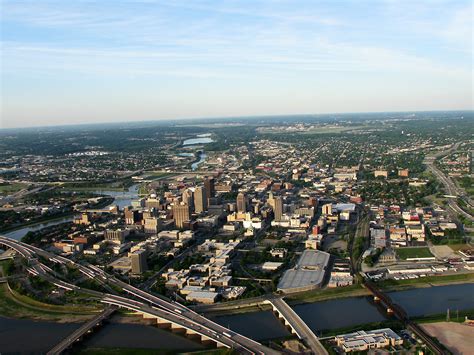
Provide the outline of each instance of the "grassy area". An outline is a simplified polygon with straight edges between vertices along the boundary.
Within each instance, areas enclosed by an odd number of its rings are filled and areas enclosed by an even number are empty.
[[[474,273],[468,273],[470,274],[463,273],[465,274],[458,274],[438,276],[429,276],[421,278],[414,279],[398,280],[393,280],[393,279],[381,281],[377,283],[378,286],[386,290],[397,290],[418,287],[429,287],[433,285],[442,285],[456,283],[467,283],[474,282]]]
[[[27,184],[19,183],[1,183],[0,186],[0,195],[6,194],[10,194],[21,190],[27,187],[28,186]]]
[[[286,298],[290,304],[305,303],[327,300],[331,299],[348,297],[361,296],[369,295],[369,291],[358,284],[354,284],[354,285],[343,287],[322,289],[318,290],[310,291],[293,295],[287,296]]]
[[[405,260],[409,258],[420,258],[433,257],[428,247],[415,247],[411,248],[399,248],[395,250],[397,254],[401,259]]]
[[[126,188],[122,187],[115,187],[107,185],[99,185],[95,186],[76,186],[78,187],[72,186],[63,186],[62,189],[68,191],[78,191],[76,192],[85,191],[85,192],[92,191],[97,191],[101,190],[116,191],[120,192],[122,191],[126,191]]]
[[[75,212],[65,212],[67,213],[63,213],[49,216],[44,216],[28,221],[22,222],[21,225],[16,225],[10,226],[6,228],[0,229],[0,233],[5,233],[24,228],[24,227],[51,222],[62,219],[66,217],[73,216]],[[66,223],[68,222],[63,222]]]
[[[450,309],[450,321],[453,322],[460,322],[458,323],[464,322],[466,315],[470,319],[474,319],[474,309],[468,310],[462,310],[456,313],[456,310]],[[412,318],[416,323],[430,323],[443,322],[447,320],[447,313],[439,313],[441,314],[430,315],[428,316]]]
[[[53,321],[82,321],[87,319],[99,309],[82,305],[62,306],[43,303],[26,296],[21,295],[14,291],[10,291],[7,284],[5,283],[0,285],[0,314],[4,316],[15,318],[20,318],[39,319]]]
[[[158,171],[154,172],[147,172],[143,174],[146,174],[146,179],[158,179],[174,175],[176,175],[175,173],[167,172],[161,172]]]

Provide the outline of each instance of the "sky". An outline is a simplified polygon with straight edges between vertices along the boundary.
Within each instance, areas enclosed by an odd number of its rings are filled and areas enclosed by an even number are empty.
[[[1,58],[0,128],[120,121],[135,121],[183,118],[325,113],[473,109],[472,35],[473,14],[471,1],[363,0],[346,1],[338,0],[316,1],[281,0],[217,1],[185,0],[167,1],[137,0],[0,0],[1,38]]]

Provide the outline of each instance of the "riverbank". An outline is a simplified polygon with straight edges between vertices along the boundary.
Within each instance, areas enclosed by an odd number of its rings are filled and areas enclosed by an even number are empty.
[[[366,296],[370,294],[368,290],[359,285],[351,285],[351,286],[327,289],[321,289],[295,294],[286,295],[285,299],[289,305],[293,306],[296,305],[343,298]],[[263,303],[264,299],[263,297],[245,299],[245,304],[243,299],[239,301],[231,301],[227,303],[220,303],[213,305],[196,307],[196,310],[214,316],[241,314],[261,311],[270,310],[271,306]]]
[[[48,217],[37,219],[31,221],[23,222],[19,225],[12,226],[7,228],[4,228],[0,230],[0,234],[3,234],[11,232],[27,227],[34,227],[34,226],[43,224],[60,220],[64,218],[71,217],[78,212],[67,212],[69,213],[60,214]]]
[[[47,304],[33,299],[24,295],[22,295],[9,288],[7,283],[0,284],[0,315],[9,318],[51,321],[59,323],[77,323],[87,321],[101,310],[96,307],[81,305],[75,305],[67,306]]]
[[[469,319],[474,319],[474,309],[469,310],[464,310],[458,311],[454,310],[450,310],[449,319],[450,323],[451,322],[461,323],[465,321],[465,316]],[[411,319],[417,323],[432,323],[443,322],[447,321],[447,313],[441,313],[437,314],[419,317],[414,317]]]
[[[400,291],[418,288],[426,288],[436,286],[446,286],[450,285],[470,283],[474,283],[474,273],[465,273],[461,274],[457,274],[440,276],[429,276],[415,279],[399,280],[385,280],[376,283],[382,289],[387,292]]]
[[[370,295],[370,292],[359,284],[355,284],[353,285],[344,287],[332,288],[320,289],[286,296],[285,298],[288,304],[293,305],[316,302],[342,298],[355,297],[366,296]]]
[[[383,290],[387,292],[406,291],[412,289],[463,284],[474,283],[474,273],[468,274],[461,274],[441,276],[437,276],[406,280],[388,280],[377,283]],[[371,294],[367,289],[357,283],[353,285],[344,287],[320,289],[301,293],[286,295],[285,299],[288,304],[292,306],[325,301],[356,297],[370,296]],[[263,304],[263,299],[260,297],[255,299],[249,298],[247,304],[240,302],[229,302],[229,304],[222,303],[205,307],[198,310],[213,316],[241,314],[267,310],[271,308],[270,306]]]
[[[9,233],[29,227],[33,227],[57,221],[74,216],[82,211],[72,211],[65,213],[56,215],[42,218],[22,223],[22,224],[6,228],[0,230],[0,235]],[[108,206],[114,202],[114,197],[106,197],[97,204],[91,207],[90,209],[101,209]]]

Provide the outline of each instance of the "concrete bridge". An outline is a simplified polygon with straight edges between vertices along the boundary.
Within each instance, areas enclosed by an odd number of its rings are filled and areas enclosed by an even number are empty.
[[[328,353],[315,334],[290,306],[281,298],[275,298],[264,301],[264,303],[272,305],[273,311],[277,313],[279,318],[283,320],[285,325],[290,327],[292,333],[297,335],[299,339],[303,341],[311,350],[315,355],[327,355]]]
[[[217,332],[209,330],[175,313],[165,311],[157,307],[150,306],[142,302],[138,301],[130,300],[124,297],[108,295],[101,302],[130,310],[141,316],[145,319],[152,319],[156,320],[156,324],[161,328],[167,328],[177,332],[181,332],[190,337],[196,336],[202,343],[215,343],[219,347],[233,348],[234,344],[230,340],[232,333],[229,329],[228,336],[224,335],[220,336]],[[237,348],[241,353],[253,353],[250,349],[246,349],[245,347]]]
[[[75,343],[79,341],[87,334],[91,332],[95,328],[100,326],[104,320],[108,318],[116,311],[117,307],[113,306],[108,306],[105,310],[89,321],[84,324],[64,339],[46,354],[48,355],[54,355],[62,353],[69,348]]]

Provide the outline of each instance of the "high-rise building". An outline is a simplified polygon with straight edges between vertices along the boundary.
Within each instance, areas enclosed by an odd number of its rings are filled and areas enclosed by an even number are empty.
[[[245,213],[247,208],[246,197],[244,193],[240,192],[237,196],[237,212],[244,213]]]
[[[327,215],[331,215],[332,213],[332,204],[330,203],[328,204],[326,204],[322,206],[322,214]]]
[[[197,213],[201,213],[206,210],[207,210],[207,198],[206,191],[204,187],[196,187],[194,193],[194,202],[195,212]]]
[[[208,199],[214,197],[215,189],[215,179],[212,177],[207,177],[204,181],[204,186],[206,191],[206,195]]]
[[[131,225],[136,223],[138,220],[138,211],[132,210],[134,209],[130,206],[129,206],[124,209],[125,220],[127,225],[128,224]]]
[[[130,259],[131,263],[131,270],[132,274],[141,274],[147,270],[147,251],[143,249],[139,249],[129,254]]]
[[[281,196],[278,196],[274,198],[274,211],[275,221],[280,222],[278,221],[282,221],[283,213],[283,200]]]
[[[145,233],[155,234],[159,232],[160,226],[160,220],[156,217],[146,217],[148,218],[144,218],[145,223],[144,225],[144,229]]]
[[[89,225],[91,222],[88,213],[82,213],[80,217],[77,217],[73,219],[74,224],[85,225]]]
[[[129,230],[125,229],[118,229],[114,230],[110,229],[106,229],[104,233],[104,239],[107,241],[117,244],[122,244],[125,240],[125,239],[129,234]]]
[[[191,212],[192,211],[194,210],[194,202],[193,191],[189,189],[185,189],[182,194],[182,201],[189,206]]]
[[[179,203],[181,204],[175,204],[172,209],[173,213],[173,218],[175,222],[176,227],[179,228],[184,228],[184,226],[185,222],[190,220],[190,210],[189,205],[188,205],[184,203]]]
[[[274,210],[275,205],[275,201],[272,191],[271,193],[270,191],[269,196],[267,200],[268,205],[270,205]]]

